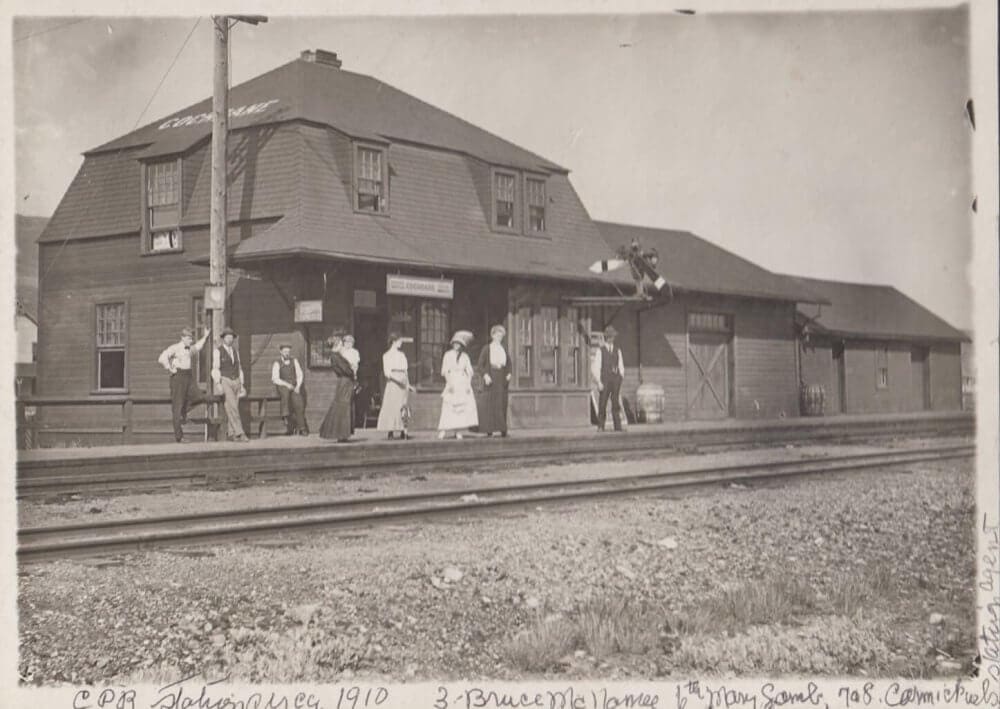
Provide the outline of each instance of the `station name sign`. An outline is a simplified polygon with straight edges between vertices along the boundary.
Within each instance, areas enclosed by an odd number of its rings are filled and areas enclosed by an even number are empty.
[[[446,299],[453,300],[453,279],[437,279],[412,276],[390,275],[386,276],[386,294],[395,295]]]
[[[212,112],[197,114],[191,114],[186,116],[171,118],[165,121],[157,127],[160,130],[195,125],[210,122],[212,119]],[[230,119],[264,112],[269,107],[274,104],[279,102],[279,99],[273,99],[263,102],[245,105],[234,108],[230,108],[228,112]]]

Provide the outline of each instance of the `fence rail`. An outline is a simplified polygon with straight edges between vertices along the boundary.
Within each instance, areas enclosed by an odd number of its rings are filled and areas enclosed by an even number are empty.
[[[90,434],[120,434],[122,444],[135,443],[136,433],[160,433],[159,430],[137,430],[135,426],[136,420],[136,406],[156,406],[169,408],[172,402],[169,397],[154,396],[99,395],[97,396],[71,397],[34,396],[18,398],[16,402],[17,444],[19,449],[34,448],[37,443],[37,433],[61,434],[75,433]],[[80,426],[59,425],[47,426],[37,414],[46,408],[94,407],[119,407],[120,417],[114,425],[102,425],[104,417],[95,426],[92,418]],[[204,424],[205,440],[216,440],[226,421],[222,395],[207,395],[204,400],[206,411],[205,416],[189,418],[192,423]],[[268,405],[279,401],[278,396],[246,396],[242,400],[249,403],[251,427],[256,425],[258,437],[267,437],[266,424],[269,419],[278,417],[270,413]]]

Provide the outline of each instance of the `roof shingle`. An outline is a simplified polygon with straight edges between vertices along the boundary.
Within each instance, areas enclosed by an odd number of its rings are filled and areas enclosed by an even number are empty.
[[[968,341],[968,336],[895,288],[887,285],[863,284],[799,277],[789,277],[802,283],[804,287],[823,295],[831,303],[820,308],[818,316],[815,308],[799,308],[799,315],[824,331],[845,336],[887,339],[935,339]]]
[[[611,251],[630,244],[634,238],[645,249],[656,248],[659,258],[658,271],[668,282],[674,290],[803,302],[824,302],[823,298],[790,278],[770,272],[763,268],[687,231],[636,226],[609,222],[595,221]]]

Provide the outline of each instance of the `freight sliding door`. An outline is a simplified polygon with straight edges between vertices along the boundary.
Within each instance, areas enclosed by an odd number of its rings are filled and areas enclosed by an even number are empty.
[[[732,375],[731,318],[725,314],[705,313],[689,313],[688,320],[687,387],[687,416],[691,419],[718,419],[730,417],[731,407]]]

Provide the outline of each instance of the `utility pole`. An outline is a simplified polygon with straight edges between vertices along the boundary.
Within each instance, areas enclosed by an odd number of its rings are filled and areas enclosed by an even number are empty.
[[[226,324],[227,250],[227,143],[228,121],[228,66],[229,18],[225,16],[213,16],[214,58],[211,170],[210,255],[210,287],[213,297],[204,299],[207,307],[211,301],[213,338],[219,338]]]
[[[229,68],[228,64],[230,23],[241,22],[255,25],[268,20],[263,16],[232,16],[218,15],[212,17],[214,66],[213,89],[211,173],[210,245],[209,254],[210,267],[209,284],[205,294],[204,303],[206,308],[211,308],[213,339],[221,337],[221,333],[226,325],[227,273],[227,156]],[[222,393],[216,390],[213,383],[213,393]]]

